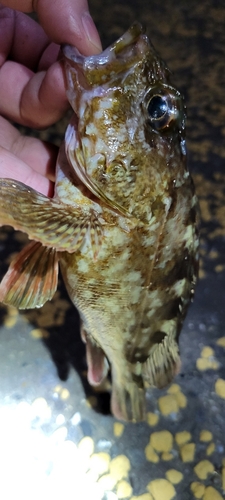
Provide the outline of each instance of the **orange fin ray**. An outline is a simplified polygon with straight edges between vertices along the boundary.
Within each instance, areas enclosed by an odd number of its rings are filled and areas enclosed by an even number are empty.
[[[58,281],[58,258],[56,250],[43,247],[39,242],[31,242],[13,259],[7,272],[0,283],[0,301],[20,309],[28,309],[43,306],[47,300],[51,300],[56,290]]]
[[[93,256],[96,256],[100,248],[103,235],[102,225],[93,210],[85,214],[81,208],[64,204],[57,200],[49,198],[28,187],[20,182],[8,179],[0,179],[0,225],[9,225],[16,229],[27,233],[30,239],[37,241],[48,247],[52,247],[59,251],[66,251],[70,253],[77,251],[86,240],[93,246]]]

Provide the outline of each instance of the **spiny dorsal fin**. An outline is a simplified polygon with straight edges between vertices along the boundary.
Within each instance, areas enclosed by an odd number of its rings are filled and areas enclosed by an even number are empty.
[[[38,241],[47,247],[53,247],[58,251],[65,251],[72,253],[78,250],[84,241],[88,241],[92,247],[94,257],[95,259],[100,248],[103,235],[102,226],[93,210],[85,214],[81,208],[71,206],[49,198],[39,193],[20,182],[8,179],[0,179],[0,224],[10,225],[15,229],[20,230],[28,234],[29,238],[33,240]]]
[[[56,290],[58,281],[58,260],[57,253],[55,249],[43,247],[39,242],[31,242],[13,259],[8,270],[0,284],[0,301],[20,309],[28,309],[43,306],[46,301],[51,300]]]
[[[142,372],[143,378],[147,385],[151,386],[155,386],[158,388],[162,388],[170,383],[174,376],[178,373],[180,365],[180,360],[178,344],[172,335],[166,335],[164,339],[158,344],[154,347],[152,352],[146,361],[142,366]]]

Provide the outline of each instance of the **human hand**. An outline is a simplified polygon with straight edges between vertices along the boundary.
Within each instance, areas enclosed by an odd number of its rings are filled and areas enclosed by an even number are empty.
[[[68,103],[65,92],[65,85],[62,65],[57,60],[60,43],[68,43],[75,45],[85,55],[97,53],[102,49],[97,31],[89,14],[86,0],[55,0],[51,2],[46,0],[5,0],[0,4],[0,177],[17,179],[49,196],[53,195],[53,187],[55,164],[58,151],[55,146],[31,137],[24,137],[19,132],[8,120],[27,126],[38,128],[44,128],[57,121],[64,113],[68,107]],[[22,12],[29,12],[33,10],[37,12],[42,27]]]

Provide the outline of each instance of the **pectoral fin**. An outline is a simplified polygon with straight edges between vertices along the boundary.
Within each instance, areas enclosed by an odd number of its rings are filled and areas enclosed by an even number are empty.
[[[26,309],[40,307],[48,300],[52,298],[57,288],[58,276],[58,259],[56,250],[44,247],[39,242],[31,242],[14,258],[0,285],[0,301],[20,309]]]
[[[166,335],[162,342],[156,345],[152,352],[146,361],[142,366],[142,372],[143,378],[147,385],[151,386],[155,386],[158,388],[162,388],[169,384],[177,373],[179,372],[180,365],[180,361],[179,350],[178,345],[175,339],[170,335]]]
[[[59,251],[66,251],[70,253],[77,251],[85,240],[89,241],[92,247],[94,258],[97,254],[102,241],[102,227],[97,217],[93,211],[83,214],[82,209],[61,203],[57,200],[49,198],[41,194],[21,183],[10,179],[0,179],[0,225],[10,225],[15,229],[20,230],[28,234],[29,238],[33,240],[38,241],[47,247],[52,247]]]

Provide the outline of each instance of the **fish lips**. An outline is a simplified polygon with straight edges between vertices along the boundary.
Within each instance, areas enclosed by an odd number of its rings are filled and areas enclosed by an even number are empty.
[[[155,57],[154,50],[145,34],[142,25],[138,23],[134,23],[124,35],[101,53],[96,55],[86,57],[81,54],[76,47],[66,44],[61,47],[65,62],[65,66],[68,80],[71,81],[71,73],[73,82],[76,86],[86,90],[95,86],[102,85],[112,82],[117,78],[119,74],[126,72],[140,62],[146,55]]]

